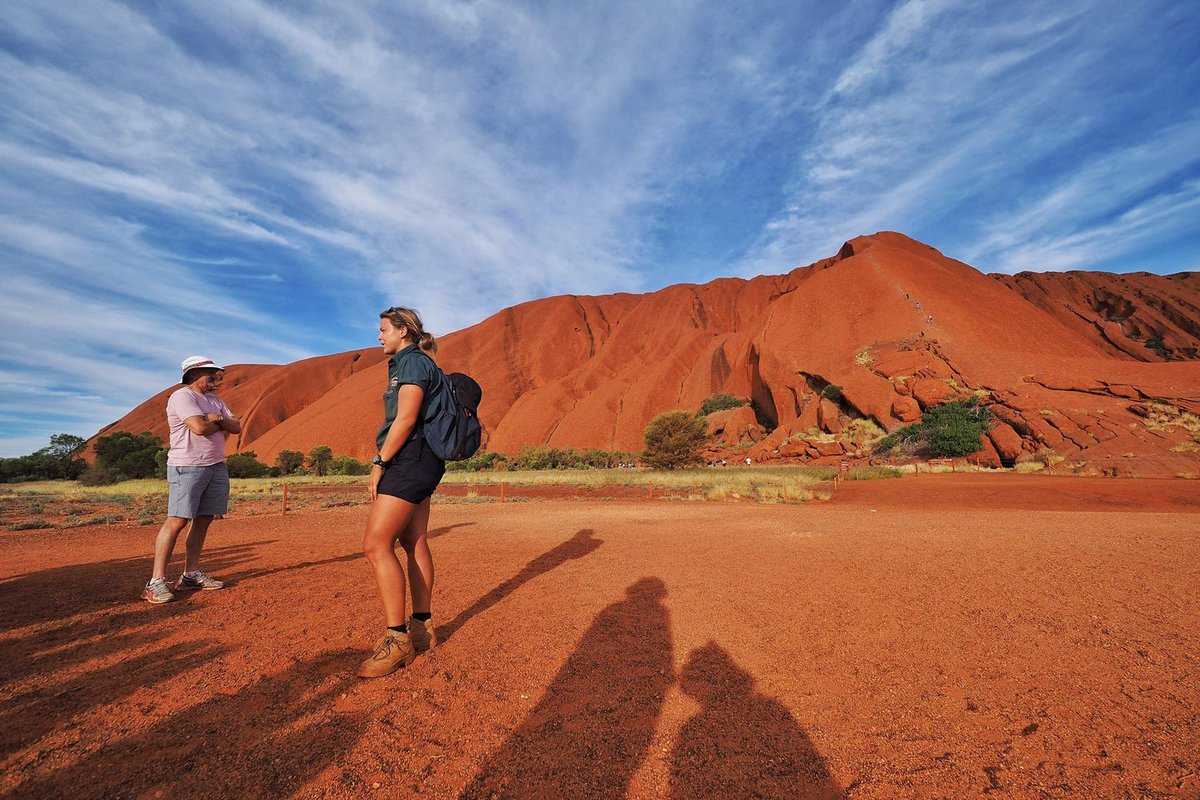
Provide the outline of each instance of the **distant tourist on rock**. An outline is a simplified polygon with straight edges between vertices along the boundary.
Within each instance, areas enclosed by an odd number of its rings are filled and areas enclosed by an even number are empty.
[[[200,568],[200,558],[208,529],[213,519],[227,513],[230,484],[225,461],[225,443],[228,433],[239,433],[242,425],[216,393],[224,374],[223,369],[208,358],[193,355],[182,362],[182,387],[171,393],[166,408],[170,445],[167,458],[168,501],[167,518],[156,536],[152,576],[141,596],[150,603],[166,603],[175,598],[166,581],[166,570],[178,536],[189,524],[184,571],[175,584],[175,590],[214,590],[223,588],[223,583],[205,574]]]
[[[431,598],[435,568],[427,541],[431,497],[445,473],[445,462],[432,450],[422,430],[433,391],[442,379],[441,372],[428,353],[437,352],[434,337],[425,331],[417,313],[409,308],[392,307],[381,313],[378,339],[389,358],[387,387],[384,396],[384,421],[378,433],[369,486],[372,504],[362,547],[372,567],[384,607],[386,630],[372,653],[360,666],[359,677],[383,677],[412,662],[417,649],[428,649],[437,645],[437,636],[431,616]],[[394,550],[397,539],[407,555],[407,578]],[[413,615],[406,617],[406,593],[411,587]]]

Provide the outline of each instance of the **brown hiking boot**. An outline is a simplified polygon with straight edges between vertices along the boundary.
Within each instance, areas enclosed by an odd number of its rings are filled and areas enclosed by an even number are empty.
[[[438,645],[438,638],[433,619],[423,621],[410,617],[408,621],[409,634],[416,652],[425,652],[432,649]]]
[[[358,671],[358,676],[364,678],[382,677],[392,673],[399,668],[410,664],[415,655],[412,643],[408,635],[389,631],[377,644],[372,655],[362,662]]]

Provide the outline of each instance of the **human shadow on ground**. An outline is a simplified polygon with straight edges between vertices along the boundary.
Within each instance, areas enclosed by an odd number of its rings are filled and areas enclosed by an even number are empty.
[[[79,664],[135,649],[162,639],[163,621],[168,620],[167,627],[173,626],[182,616],[192,613],[198,607],[187,603],[158,606],[143,603],[106,615],[99,619],[70,619],[49,627],[44,626],[23,635],[8,634],[0,638],[0,689],[36,673],[64,673]]]
[[[460,798],[592,798],[596,800],[626,798],[632,776],[643,759],[656,728],[664,698],[674,679],[669,614],[663,602],[667,589],[659,578],[642,578],[627,589],[625,598],[602,609],[546,690],[541,700],[502,746],[488,758],[472,782],[462,792]]]
[[[85,800],[89,798],[132,797],[203,797],[274,798],[290,796],[353,748],[368,723],[368,711],[340,713],[332,710],[336,697],[347,689],[360,653],[337,650],[295,662],[277,674],[263,677],[230,695],[217,694],[131,735],[90,753],[60,769],[24,781],[3,797],[7,800],[21,798]],[[359,794],[367,787],[354,785],[350,794]]]
[[[149,541],[145,555],[56,567],[20,575],[0,581],[0,632],[81,615],[137,599],[151,572],[152,558]],[[256,549],[273,541],[266,540],[205,549],[202,568],[215,575],[254,559]],[[176,561],[182,561],[182,541],[176,548]],[[181,600],[189,595],[185,593],[180,595]]]
[[[132,694],[140,689],[154,686],[184,672],[201,667],[207,661],[228,652],[228,648],[213,646],[197,640],[161,648],[62,680],[9,697],[0,702],[0,752],[13,752],[37,741],[56,728],[73,718]],[[121,644],[126,647],[145,645],[161,638],[161,632],[147,631],[123,639]]]
[[[449,621],[436,629],[441,642],[445,642],[460,628],[477,615],[490,609],[528,581],[546,573],[568,561],[585,557],[593,552],[602,544],[603,540],[597,539],[593,529],[581,529],[572,538],[541,554],[530,561],[516,574],[491,590]]]
[[[740,798],[788,798],[792,800],[829,800],[843,797],[843,792],[829,773],[821,756],[790,712],[780,702],[754,691],[754,679],[734,663],[727,653],[712,641],[704,647],[693,650],[682,670],[680,681],[682,691],[699,703],[702,709],[681,728],[671,759],[671,799],[678,800],[711,797],[733,800]]]
[[[360,549],[354,552],[324,559],[307,561],[274,567],[216,576],[222,578],[229,587],[245,581],[287,572],[339,563],[345,563],[361,559],[365,556]],[[431,530],[427,534],[428,539],[438,538],[458,528],[474,525],[473,521],[444,526]]]

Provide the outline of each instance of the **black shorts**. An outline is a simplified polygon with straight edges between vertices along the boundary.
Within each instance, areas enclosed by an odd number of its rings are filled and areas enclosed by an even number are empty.
[[[422,433],[418,431],[410,438],[396,455],[386,464],[378,486],[378,493],[393,496],[415,504],[421,503],[433,494],[445,473],[445,464],[428,446]]]

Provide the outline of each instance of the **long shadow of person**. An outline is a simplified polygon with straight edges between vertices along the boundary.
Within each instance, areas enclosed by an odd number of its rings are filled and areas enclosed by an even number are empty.
[[[334,651],[296,662],[279,673],[261,678],[232,695],[218,694],[162,720],[143,731],[90,754],[62,768],[18,784],[5,798],[33,798],[37,800],[202,795],[206,797],[271,798],[291,796],[328,765],[335,763],[356,745],[370,713],[366,711],[337,713],[330,707],[351,681],[357,653]]]
[[[473,781],[462,792],[460,798],[625,798],[631,777],[641,763],[654,732],[666,692],[674,680],[669,614],[663,602],[667,590],[658,578],[643,578],[628,588],[624,599],[602,610],[526,719],[502,746],[488,758]]]
[[[354,552],[322,559],[299,562],[280,566],[240,572],[221,576],[227,586],[232,586],[245,581],[287,572],[339,563],[344,563],[364,558],[363,552],[359,549]],[[431,539],[440,537],[452,531],[456,528],[474,525],[473,521],[453,524],[434,529],[428,532],[427,538]]]
[[[582,558],[592,553],[602,544],[603,540],[596,539],[594,529],[581,529],[572,538],[541,554],[530,561],[516,574],[491,590],[445,624],[436,628],[441,641],[445,642],[460,628],[475,616],[488,610],[500,602],[521,586],[530,580],[544,574],[570,560]]]
[[[691,652],[679,678],[682,690],[700,704],[702,709],[681,728],[671,759],[671,798],[678,800],[711,797],[733,800],[740,798],[787,798],[791,800],[824,800],[843,797],[843,792],[829,773],[821,756],[790,712],[779,701],[755,692],[753,676],[740,669],[720,646],[711,642]]]
[[[204,663],[225,653],[229,649],[200,642],[188,642],[147,652],[55,683],[48,688],[30,689],[5,699],[0,704],[0,752],[12,752],[35,742],[60,725],[99,706],[114,702],[146,687],[152,687],[177,675],[202,667]],[[154,642],[159,636],[150,631],[129,637],[122,637],[122,642],[127,648]]]
[[[11,577],[0,582],[0,633],[33,624],[55,621],[137,600],[142,588],[151,571],[151,554],[56,567]],[[257,547],[272,542],[259,541],[206,549],[203,565],[206,570],[218,575],[224,571],[254,559]]]

